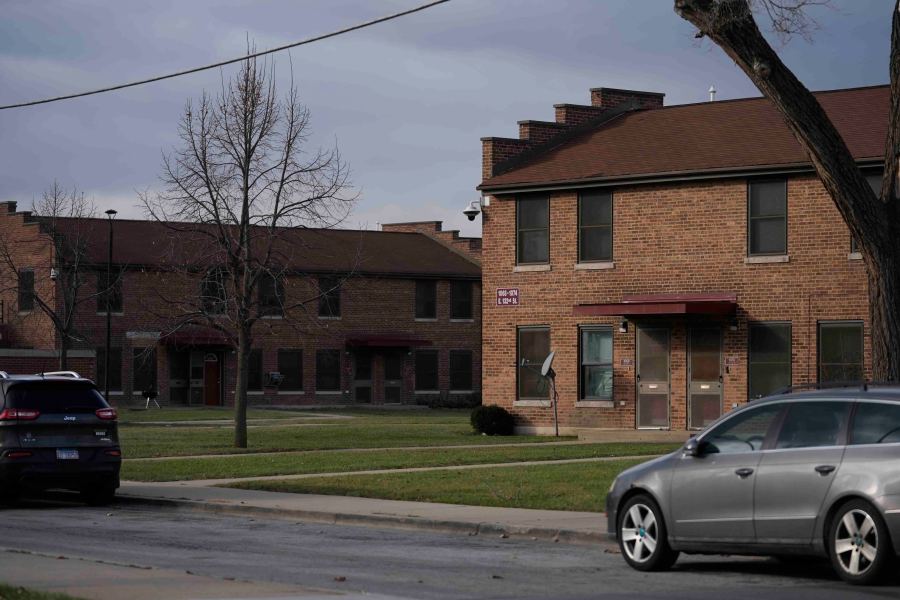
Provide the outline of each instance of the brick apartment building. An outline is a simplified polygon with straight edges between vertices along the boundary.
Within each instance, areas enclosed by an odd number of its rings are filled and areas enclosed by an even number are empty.
[[[864,378],[870,373],[870,338],[865,267],[846,227],[799,145],[768,101],[758,98],[663,107],[663,94],[601,88],[591,90],[591,106],[555,105],[556,122],[519,121],[519,139],[483,137],[483,180],[479,188],[491,200],[483,212],[483,401],[511,409],[521,431],[552,432],[553,416],[547,382],[534,371],[553,349],[561,430],[638,428],[684,430],[699,428],[738,404],[791,384]],[[888,120],[889,88],[881,86],[816,93],[817,98],[841,133],[853,155],[878,189]]]
[[[273,304],[255,328],[249,378],[250,404],[446,403],[478,401],[481,376],[480,238],[461,238],[456,231],[443,231],[440,221],[384,225],[382,231],[300,230],[286,234],[292,257],[282,280],[274,283],[285,307],[305,298],[310,301],[286,316]],[[166,298],[199,297],[205,278],[170,272],[171,254],[186,251],[163,225],[147,221],[114,220],[113,271],[122,271],[112,295],[100,294],[105,282],[109,222],[103,219],[57,221],[57,232],[77,228],[88,244],[85,292],[91,300],[79,305],[75,326],[82,339],[70,353],[70,367],[94,378],[103,388],[107,297],[111,308],[110,388],[113,403],[142,404],[142,391],[155,388],[162,403],[189,405],[229,405],[233,400],[236,363],[234,349],[217,331],[195,326],[174,329],[173,305]],[[0,264],[0,370],[22,373],[56,369],[59,339],[49,319],[36,305],[35,295],[52,304],[60,302],[59,283],[51,279],[52,246],[38,219],[9,202],[0,204],[0,235],[15,241],[17,274]],[[280,373],[284,380],[276,388],[270,373]],[[263,295],[276,292],[262,285]]]

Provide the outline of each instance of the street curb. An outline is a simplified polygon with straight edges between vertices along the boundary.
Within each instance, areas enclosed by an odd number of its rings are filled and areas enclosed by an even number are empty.
[[[618,546],[602,532],[588,532],[551,528],[506,526],[494,523],[477,523],[375,514],[359,514],[263,507],[250,505],[223,504],[184,499],[157,498],[119,494],[116,498],[116,502],[183,509],[214,514],[283,518],[338,525],[346,525],[418,530],[474,536],[483,535],[511,538],[548,541],[571,544],[600,544],[618,550]]]

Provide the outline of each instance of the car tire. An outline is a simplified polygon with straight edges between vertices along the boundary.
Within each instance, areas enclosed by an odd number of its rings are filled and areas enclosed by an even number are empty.
[[[863,500],[852,500],[842,505],[836,512],[829,527],[826,542],[833,568],[840,578],[849,583],[860,585],[871,585],[879,582],[885,574],[886,568],[893,559],[893,550],[886,525],[878,510],[868,502]]]
[[[630,498],[619,511],[616,534],[624,560],[633,568],[642,571],[661,571],[669,569],[678,559],[679,552],[672,550],[668,542],[667,531],[661,510],[657,504],[649,495],[639,494]]]
[[[93,487],[82,489],[80,492],[83,500],[90,506],[104,506],[109,504],[114,500],[116,492],[116,488],[113,484],[104,483]]]
[[[17,504],[20,496],[20,491],[18,488],[10,486],[4,486],[0,491],[0,505],[13,506]]]

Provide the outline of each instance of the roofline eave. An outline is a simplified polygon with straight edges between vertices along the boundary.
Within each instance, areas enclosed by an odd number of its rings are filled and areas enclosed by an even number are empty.
[[[689,171],[678,171],[604,177],[596,177],[543,182],[533,182],[493,185],[481,183],[475,189],[485,193],[501,195],[506,193],[550,191],[629,184],[645,184],[720,179],[749,175],[758,176],[814,172],[812,164],[805,162],[774,165],[757,165],[749,167],[729,167]],[[857,166],[864,168],[883,165],[883,156],[856,159]]]

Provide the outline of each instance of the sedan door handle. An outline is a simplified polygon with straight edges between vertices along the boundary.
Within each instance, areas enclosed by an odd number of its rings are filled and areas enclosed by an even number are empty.
[[[735,472],[739,477],[743,479],[748,477],[754,473],[754,469],[750,468],[738,468]]]
[[[816,467],[815,466],[815,471],[821,475],[825,476],[833,472],[837,468],[832,465],[821,465]]]

